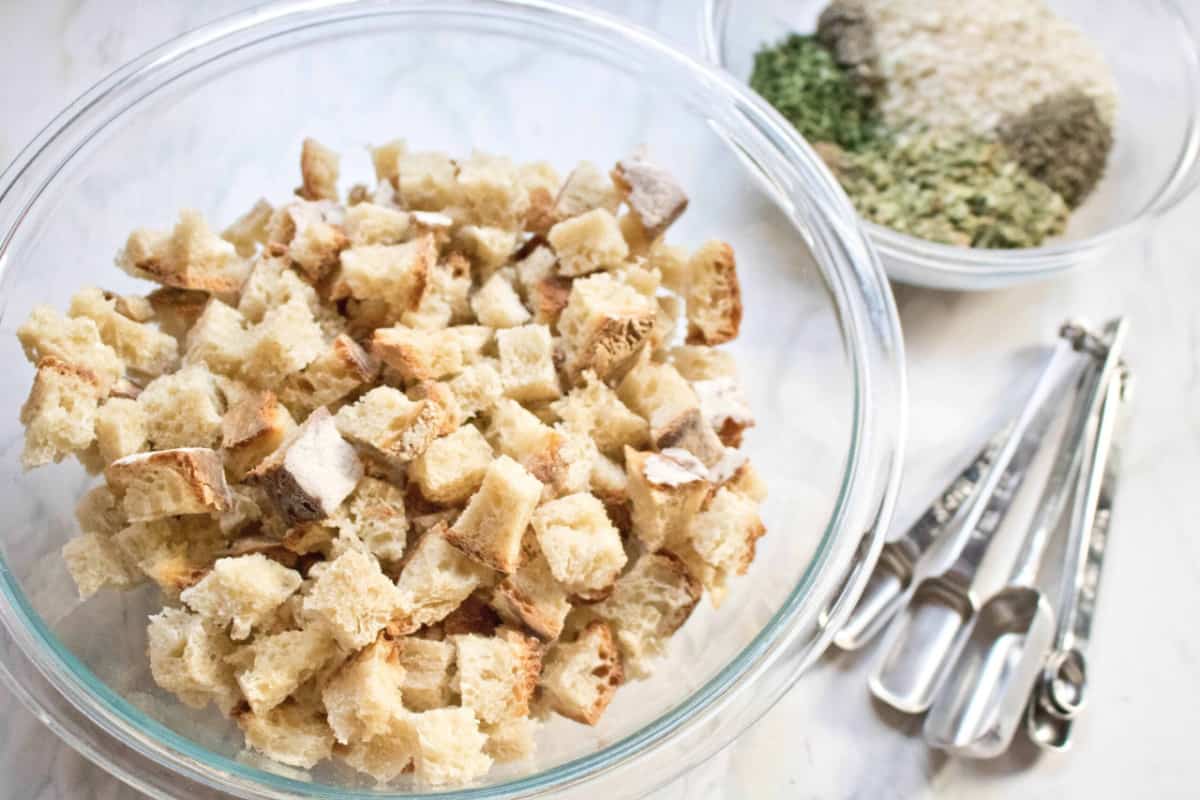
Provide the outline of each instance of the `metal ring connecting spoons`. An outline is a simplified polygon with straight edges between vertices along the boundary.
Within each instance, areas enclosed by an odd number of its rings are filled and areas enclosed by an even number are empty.
[[[1006,443],[976,495],[970,500],[949,567],[924,579],[912,590],[912,599],[891,625],[882,646],[883,656],[869,681],[872,693],[880,700],[905,713],[924,713],[929,707],[964,641],[963,636],[979,604],[971,587],[988,548],[1013,501],[1059,407],[1057,401],[1065,384],[1073,382],[1084,362],[1068,341],[1060,341],[1011,431]]]

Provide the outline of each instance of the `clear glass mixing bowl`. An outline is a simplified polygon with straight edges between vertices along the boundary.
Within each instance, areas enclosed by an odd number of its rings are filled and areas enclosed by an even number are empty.
[[[1148,224],[1182,200],[1200,180],[1200,59],[1197,36],[1188,16],[1174,0],[1111,0],[1100,5],[1093,0],[1047,0],[1049,6],[1081,29],[1097,44],[1114,72],[1119,94],[1114,146],[1103,181],[1081,207],[1073,213],[1066,234],[1041,247],[1017,250],[966,249],[929,242],[868,222],[863,222],[891,278],[906,283],[949,289],[993,289],[1044,278],[1096,263],[1121,239],[1143,233]],[[744,82],[749,80],[755,52],[793,32],[811,32],[828,0],[706,0],[701,35],[706,56]]]
[[[749,575],[738,580],[719,613],[703,605],[679,634],[651,680],[626,685],[595,729],[560,720],[546,726],[536,759],[496,769],[483,784],[439,797],[637,797],[714,753],[770,707],[821,651],[856,597],[890,516],[899,465],[904,395],[901,336],[883,273],[848,204],[811,150],[739,83],[672,50],[651,35],[604,16],[538,2],[305,1],[256,10],[198,30],[145,55],[102,82],[55,119],[0,177],[0,329],[3,536],[0,569],[1,662],[7,681],[37,715],[84,754],[152,796],[193,798],[223,791],[243,798],[374,798],[411,787],[383,790],[340,766],[299,773],[242,752],[239,732],[219,716],[187,710],[153,685],[145,659],[145,618],[159,604],[153,592],[105,593],[80,604],[58,552],[74,531],[72,507],[89,480],[73,463],[22,474],[17,414],[33,375],[12,334],[36,302],[62,307],[84,282],[135,291],[139,285],[110,266],[113,253],[134,225],[167,225],[180,207],[195,207],[222,224],[263,196],[282,198],[296,185],[299,141],[310,134],[342,152],[346,182],[371,174],[365,145],[404,135],[412,146],[463,154],[476,147],[526,160],[548,158],[564,170],[583,157],[605,165],[643,144],[689,188],[693,204],[671,235],[683,244],[718,235],[736,247],[744,281],[746,320],[736,350],[759,423],[747,446],[772,490],[764,513],[769,530]]]

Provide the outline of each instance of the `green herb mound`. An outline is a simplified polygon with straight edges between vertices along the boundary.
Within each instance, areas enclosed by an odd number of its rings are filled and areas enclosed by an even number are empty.
[[[765,48],[756,53],[750,85],[795,126],[805,138],[814,143],[830,142],[850,151],[866,146],[877,137],[880,125],[871,93],[861,88],[837,62],[831,52],[813,36],[793,34],[774,47]]]

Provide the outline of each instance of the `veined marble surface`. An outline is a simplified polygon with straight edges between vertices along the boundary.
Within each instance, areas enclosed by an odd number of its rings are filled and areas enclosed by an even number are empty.
[[[701,768],[654,794],[654,800],[810,798],[956,798],[1193,797],[1196,793],[1194,738],[1200,703],[1195,677],[1200,655],[1191,613],[1200,608],[1200,541],[1190,527],[1200,515],[1200,493],[1194,488],[1200,460],[1200,242],[1194,221],[1200,214],[1198,195],[1159,223],[1145,240],[1113,253],[1103,268],[1038,285],[984,294],[959,294],[897,287],[910,362],[910,439],[899,521],[909,520],[960,458],[1007,415],[1002,402],[1031,371],[1032,355],[1066,316],[1129,315],[1133,326],[1129,356],[1140,383],[1126,445],[1112,554],[1107,569],[1093,656],[1093,692],[1072,753],[1044,756],[1020,745],[1005,759],[981,764],[949,760],[923,747],[917,722],[887,714],[869,699],[864,680],[873,653],[829,656],[751,730]],[[7,163],[34,133],[87,86],[148,47],[198,25],[251,4],[240,0],[211,0],[205,3],[44,0],[0,5],[0,163]],[[135,793],[63,745],[10,695],[0,688],[0,800],[138,797]],[[606,0],[597,4],[659,31],[690,52],[697,53],[699,3],[694,0]]]

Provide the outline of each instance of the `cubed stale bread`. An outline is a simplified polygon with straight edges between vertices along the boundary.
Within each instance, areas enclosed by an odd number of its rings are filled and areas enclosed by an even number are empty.
[[[255,202],[219,235],[197,211],[184,211],[170,229],[136,229],[116,256],[120,269],[159,285],[143,297],[84,286],[65,315],[39,306],[17,333],[36,374],[20,418],[27,428],[23,465],[30,469],[74,457],[101,480],[78,505],[81,532],[62,549],[81,596],[148,585],[160,588],[165,607],[148,622],[150,668],[157,683],[191,708],[214,706],[240,726],[247,747],[294,768],[334,759],[381,782],[456,785],[478,780],[495,764],[535,755],[541,717],[552,712],[584,725],[598,725],[625,681],[648,677],[705,592],[716,606],[749,566],[762,533],[763,482],[738,448],[755,421],[725,343],[739,333],[742,299],[732,247],[715,239],[690,250],[665,239],[690,202],[679,182],[642,152],[622,159],[608,172],[586,161],[565,170],[478,153],[459,159],[394,140],[371,148],[375,182],[345,187],[338,152],[310,138],[302,143],[296,196]]]

